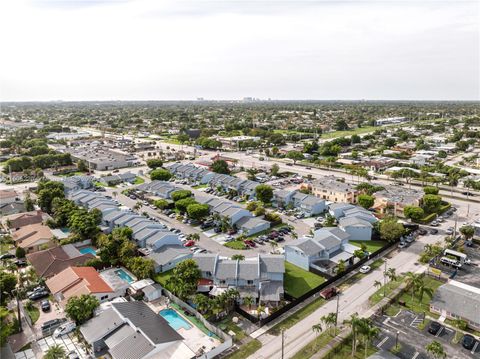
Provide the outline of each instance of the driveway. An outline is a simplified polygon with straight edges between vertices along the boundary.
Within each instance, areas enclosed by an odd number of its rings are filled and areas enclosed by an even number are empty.
[[[42,353],[46,353],[50,347],[55,345],[59,345],[64,348],[65,352],[68,354],[72,352],[76,352],[77,356],[81,359],[86,359],[91,357],[84,349],[82,344],[78,340],[76,336],[72,333],[71,333],[58,338],[51,336],[43,338],[37,341],[37,345],[41,348]]]

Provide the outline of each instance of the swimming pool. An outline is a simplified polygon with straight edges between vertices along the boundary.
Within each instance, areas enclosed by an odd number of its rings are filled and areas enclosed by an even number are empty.
[[[165,319],[166,319],[169,324],[173,329],[178,330],[181,328],[188,330],[192,328],[192,326],[182,317],[174,310],[172,309],[164,309],[159,312],[159,316],[160,315]]]
[[[96,250],[92,247],[84,247],[79,249],[80,253],[84,254],[88,254],[89,253],[95,256],[96,256]]]
[[[115,272],[117,275],[117,276],[126,281],[129,283],[131,283],[135,281],[135,279],[133,278],[126,272],[122,269],[117,269],[119,270],[115,270]]]

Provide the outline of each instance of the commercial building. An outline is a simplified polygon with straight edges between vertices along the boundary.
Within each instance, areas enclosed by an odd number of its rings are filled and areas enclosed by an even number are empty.
[[[321,178],[313,180],[310,184],[302,184],[302,188],[308,188],[314,196],[332,202],[353,203],[357,203],[357,197],[359,193],[353,184],[346,183],[339,180],[333,176],[326,176]]]

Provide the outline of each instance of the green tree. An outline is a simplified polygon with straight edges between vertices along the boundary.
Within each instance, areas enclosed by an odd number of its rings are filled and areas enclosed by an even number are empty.
[[[154,275],[155,269],[155,265],[153,260],[142,257],[135,257],[129,258],[126,262],[126,267],[139,279],[144,279],[149,278]]]
[[[34,200],[31,199],[30,192],[27,192],[26,197],[25,196],[24,202],[25,208],[27,212],[32,211],[35,209],[34,206],[35,203]]]
[[[175,203],[175,208],[182,213],[185,213],[187,210],[188,206],[189,206],[193,204],[198,204],[195,200],[194,198],[190,197],[189,198],[185,198],[177,201]]]
[[[415,221],[418,221],[424,218],[425,214],[423,209],[419,207],[415,206],[408,206],[404,207],[404,213],[405,217],[411,219]]]
[[[65,198],[64,191],[64,187],[63,183],[59,182],[49,181],[40,181],[38,185],[37,193],[38,197],[38,204],[42,210],[48,213],[52,213],[52,201],[56,198]]]
[[[277,176],[279,174],[280,168],[278,164],[276,163],[275,163],[271,166],[270,170],[270,174],[273,176]]]
[[[200,313],[205,314],[209,311],[211,307],[211,303],[209,299],[206,295],[202,294],[196,294],[193,298],[193,302],[196,306],[196,308]]]
[[[91,318],[92,318],[95,310],[100,304],[98,300],[95,296],[91,295],[82,294],[81,296],[74,296],[69,299],[65,307],[65,311],[69,317],[78,324],[82,324]]]
[[[351,328],[352,332],[352,357],[355,355],[357,347],[357,338],[361,323],[361,318],[358,317],[358,313],[355,313],[350,316],[350,319],[345,320],[344,323],[345,324]]]
[[[216,160],[212,163],[211,168],[211,170],[216,173],[223,174],[229,174],[230,172],[227,161],[221,160]]]
[[[294,164],[296,164],[296,162],[304,159],[304,154],[298,151],[289,151],[286,155],[286,157],[294,161]]]
[[[346,268],[346,264],[344,260],[340,259],[338,263],[336,269],[337,269],[337,273],[341,273],[345,272]]]
[[[441,205],[442,200],[440,196],[438,195],[429,194],[425,194],[422,199],[422,206],[425,212],[430,213],[434,213],[438,211],[438,210]]]
[[[25,258],[26,253],[25,249],[24,249],[21,247],[17,247],[16,249],[15,256],[18,258]]]
[[[256,198],[264,203],[270,203],[273,197],[273,190],[271,186],[264,184],[260,184],[255,188]]]
[[[434,341],[428,344],[425,348],[428,354],[432,356],[435,359],[445,358],[448,356],[447,355],[442,345],[442,344],[437,341],[434,340]]]
[[[335,330],[335,326],[337,322],[337,317],[336,313],[332,313],[334,312],[330,313],[321,317],[320,320],[324,325],[331,330],[331,328],[334,328]],[[333,336],[336,336],[336,331],[334,330]]]
[[[467,240],[472,239],[475,233],[475,229],[473,226],[469,225],[465,225],[460,228],[460,232],[464,237]]]
[[[156,180],[167,181],[171,179],[173,175],[167,170],[162,168],[158,168],[156,169],[155,169],[150,172],[150,176],[151,180]]]
[[[391,242],[399,239],[405,232],[405,230],[402,224],[398,222],[396,218],[392,217],[387,217],[381,221],[380,220],[379,229],[380,237],[384,240]]]
[[[432,186],[427,186],[423,188],[425,194],[438,195],[439,191],[439,188]]]
[[[0,269],[0,302],[2,305],[6,303],[7,299],[7,296],[3,293],[10,293],[10,295],[15,288],[17,284],[17,278],[14,274],[10,273],[9,273],[4,269]]]
[[[252,212],[256,210],[255,209],[259,206],[259,203],[255,201],[254,201],[247,203],[246,208],[247,210]]]
[[[164,209],[168,208],[170,204],[169,203],[167,200],[164,199],[154,200],[154,205],[158,208],[163,210]]]
[[[366,194],[360,194],[358,197],[358,201],[359,205],[366,209],[368,209],[372,207],[374,203],[374,197],[370,195]]]
[[[210,209],[209,211],[209,206],[206,204],[202,204],[194,203],[187,206],[187,213],[189,217],[196,220],[200,220],[204,218],[209,215]]]
[[[187,190],[180,190],[172,192],[171,197],[174,202],[183,199],[194,196],[193,195],[193,193],[191,191]]]
[[[241,254],[235,254],[231,256],[231,259],[234,260],[244,260],[245,258],[245,256]]]
[[[71,231],[79,235],[83,239],[90,239],[94,237],[98,234],[100,230],[98,226],[98,219],[94,212],[88,212],[83,209],[78,209],[71,214],[68,221],[68,225]]]
[[[319,333],[323,331],[322,325],[319,323],[312,326],[312,331],[315,333],[316,337],[316,341],[317,341]]]
[[[264,215],[265,215],[266,211],[264,207],[262,206],[258,206],[253,213],[254,213],[254,215],[258,217]]]
[[[14,328],[13,324],[8,321],[7,319],[9,315],[9,312],[7,308],[3,306],[0,306],[0,347],[3,347],[7,341],[8,337],[14,332]],[[2,298],[6,296],[2,294]]]
[[[172,276],[168,279],[167,283],[167,287],[170,288],[173,293],[178,296],[182,299],[187,299],[191,295],[195,293],[197,289],[198,281],[201,277],[201,273],[196,262],[190,258],[179,263],[173,270]]]
[[[62,346],[56,344],[52,346],[45,352],[44,359],[63,359],[67,358],[67,354],[65,350]]]
[[[158,158],[153,158],[155,159],[150,159],[146,161],[147,166],[150,168],[155,169],[163,166],[163,162],[162,159]]]
[[[85,161],[83,160],[79,160],[77,163],[77,167],[78,171],[82,172],[86,172],[88,171],[88,167]]]

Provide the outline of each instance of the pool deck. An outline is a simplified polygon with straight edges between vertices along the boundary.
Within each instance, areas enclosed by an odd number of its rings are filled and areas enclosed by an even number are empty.
[[[157,313],[164,309],[171,309],[176,311],[178,315],[182,317],[187,323],[191,325],[191,328],[187,330],[184,328],[180,328],[177,332],[184,338],[184,342],[193,353],[197,353],[203,346],[206,353],[221,343],[219,340],[208,336],[204,333],[192,322],[180,312],[174,308],[166,306],[165,297],[163,297],[158,300],[151,302],[146,303],[151,307],[152,311],[153,310]]]

